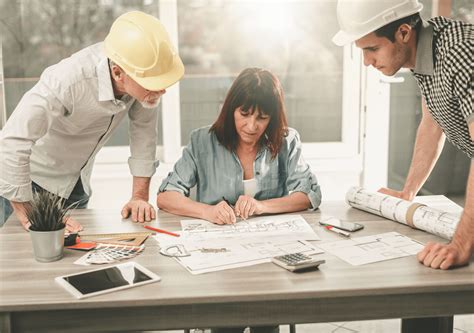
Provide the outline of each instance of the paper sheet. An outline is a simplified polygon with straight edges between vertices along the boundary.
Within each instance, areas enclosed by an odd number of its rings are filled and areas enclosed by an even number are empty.
[[[192,274],[199,274],[252,265],[271,261],[272,257],[285,254],[300,252],[308,254],[323,253],[320,249],[307,242],[306,240],[319,240],[318,236],[301,215],[279,215],[275,216],[258,217],[239,222],[233,225],[218,225],[202,220],[181,220],[183,230],[179,238],[158,234],[153,237],[160,243],[160,247],[164,248],[180,244],[192,255],[188,257],[176,257],[175,259]]]
[[[188,239],[202,240],[218,238],[228,238],[254,236],[259,235],[263,237],[284,235],[293,239],[306,240],[319,240],[319,237],[312,228],[301,215],[279,215],[259,217],[254,217],[247,220],[242,220],[232,225],[217,225],[205,220],[194,219],[181,221],[182,229],[182,235]]]
[[[412,202],[397,198],[377,192],[371,192],[359,187],[353,187],[346,193],[346,202],[353,207],[381,216],[439,236],[446,239],[451,239],[455,231],[460,219],[460,214],[441,211],[416,202]]]
[[[240,237],[221,239],[206,240],[174,239],[165,235],[156,235],[155,237],[159,242],[162,248],[179,244],[183,245],[191,255],[187,257],[175,257],[176,260],[192,274],[199,274],[224,270],[232,268],[244,267],[267,262],[270,262],[272,257],[285,254],[300,252],[305,253],[309,255],[313,254],[322,253],[320,249],[305,241],[289,239],[283,236],[259,237]]]
[[[353,265],[362,265],[387,260],[413,255],[417,253],[423,249],[424,245],[418,242],[396,232],[390,232],[381,234],[356,238],[326,243],[318,246],[328,252]]]

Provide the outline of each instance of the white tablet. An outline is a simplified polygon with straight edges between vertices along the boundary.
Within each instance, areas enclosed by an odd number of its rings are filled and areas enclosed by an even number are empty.
[[[142,285],[159,281],[162,279],[152,272],[135,262],[129,262],[107,267],[74,274],[56,277],[55,280],[68,291],[77,298],[84,298]]]

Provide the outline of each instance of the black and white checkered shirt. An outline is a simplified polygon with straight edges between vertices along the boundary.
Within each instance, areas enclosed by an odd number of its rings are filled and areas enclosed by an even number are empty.
[[[474,38],[474,25],[441,17],[437,17],[424,22],[417,43],[416,65],[413,72],[431,114],[443,130],[448,140],[465,153],[472,159],[474,158],[474,143],[469,135],[468,125],[474,121],[473,97]]]

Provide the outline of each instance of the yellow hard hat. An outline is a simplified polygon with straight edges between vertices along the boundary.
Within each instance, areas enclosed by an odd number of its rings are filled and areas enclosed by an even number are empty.
[[[146,89],[154,91],[165,89],[180,80],[184,74],[184,66],[179,56],[173,47],[167,32],[159,20],[151,15],[138,11],[132,11],[122,15],[116,19],[104,41],[105,55],[118,65],[135,81],[141,86]]]

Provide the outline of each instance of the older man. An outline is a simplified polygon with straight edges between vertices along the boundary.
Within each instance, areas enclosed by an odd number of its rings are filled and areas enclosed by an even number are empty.
[[[37,84],[25,94],[4,127],[0,139],[0,225],[14,212],[26,230],[30,227],[25,212],[34,191],[49,191],[67,199],[67,204],[77,203],[79,208],[85,208],[91,194],[90,177],[95,156],[127,114],[130,119],[130,143],[131,155],[128,161],[133,180],[133,188],[130,201],[126,203],[121,213],[124,218],[131,216],[134,221],[149,221],[155,217],[154,207],[148,203],[150,179],[157,167],[156,155],[156,107],[166,88],[177,82],[184,75],[184,67],[173,47],[166,31],[158,19],[142,12],[134,11],[122,15],[114,22],[105,41],[85,48],[45,70]],[[78,231],[82,226],[70,218],[66,227],[71,231]]]

